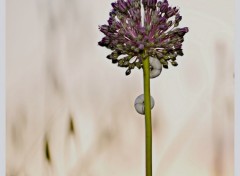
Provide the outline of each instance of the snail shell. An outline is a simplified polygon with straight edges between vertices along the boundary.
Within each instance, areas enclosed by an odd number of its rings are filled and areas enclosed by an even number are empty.
[[[144,107],[144,94],[142,94],[138,96],[135,100],[134,106],[135,106],[136,111],[140,114],[144,115],[145,114]],[[151,98],[150,102],[151,100],[151,108],[152,110],[155,104],[153,97],[151,95],[150,99]]]
[[[149,63],[151,67],[150,76],[150,78],[154,78],[160,75],[162,70],[162,65],[158,59],[151,57],[149,59]]]

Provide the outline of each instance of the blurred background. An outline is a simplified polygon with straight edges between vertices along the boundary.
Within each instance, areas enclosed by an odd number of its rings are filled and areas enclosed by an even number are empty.
[[[82,0],[6,0],[6,18],[7,110],[7,154],[6,158],[7,170],[7,176],[145,176],[145,139],[144,118],[135,112],[134,105],[135,98],[143,92],[142,70],[134,70],[130,76],[125,77],[125,70],[114,65],[105,57],[111,51],[96,45],[103,36],[98,30],[98,26],[107,22],[112,0],[98,0],[94,1]],[[155,100],[155,106],[152,112],[153,128],[153,176],[233,176],[233,160],[234,92],[234,34],[235,26],[234,1],[214,0],[184,0],[180,1],[170,0],[170,5],[178,6],[183,19],[180,26],[189,26],[190,32],[186,34],[183,46],[185,56],[178,57],[179,67],[164,69],[160,77],[151,81],[151,93]]]

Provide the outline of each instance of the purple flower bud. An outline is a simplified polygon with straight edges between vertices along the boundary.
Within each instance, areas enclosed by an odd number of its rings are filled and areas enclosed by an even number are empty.
[[[139,27],[139,30],[140,34],[145,34],[146,30],[145,27]]]
[[[161,24],[165,24],[167,20],[165,17],[160,17],[159,20],[160,25]]]
[[[156,6],[157,0],[145,0],[148,2],[145,2],[147,6],[147,7],[151,8],[155,10],[156,8]]]
[[[116,11],[114,10],[112,10],[109,14],[110,17],[115,17],[116,15]]]
[[[179,36],[183,36],[189,31],[188,27],[183,27],[185,28],[181,28],[178,30],[178,34]]]
[[[175,49],[181,49],[182,48],[182,44],[181,43],[177,43],[174,45]]]
[[[170,7],[167,0],[160,1],[154,0],[117,0],[117,2],[112,3],[113,10],[109,14],[108,25],[99,26],[99,30],[105,35],[98,44],[113,51],[107,58],[111,59],[113,63],[118,63],[119,68],[120,67],[128,68],[126,75],[130,74],[132,69],[136,68],[141,68],[143,60],[142,55],[144,50],[145,56],[154,57],[159,59],[164,68],[168,68],[168,63],[170,62],[176,66],[175,60],[178,55],[183,56],[182,48],[182,44],[184,40],[184,36],[188,31],[188,27],[181,28],[177,28],[182,18],[179,13],[179,10],[175,7]],[[142,3],[144,7],[144,16],[141,16],[141,8],[140,3]],[[174,15],[175,21],[167,20]],[[141,20],[145,20],[143,25]]]
[[[165,13],[168,11],[168,3],[167,3],[163,2],[165,3],[161,3],[160,8],[160,12]]]
[[[132,4],[133,4],[134,0],[127,0],[126,5],[128,8],[131,8]]]
[[[118,5],[117,7],[117,3],[111,3],[112,7],[115,9],[117,9]]]
[[[111,42],[110,41],[109,37],[105,37],[99,42],[97,43],[101,46],[109,46],[107,45]]]
[[[178,13],[175,17],[175,22],[178,23],[182,20],[182,15],[181,17]]]
[[[141,50],[145,49],[144,48],[144,45],[142,44],[141,44],[137,47]]]
[[[164,31],[168,29],[168,26],[164,24],[159,26],[159,30],[163,30]]]
[[[118,7],[121,12],[126,12],[127,11],[127,7],[125,2],[122,0],[118,0]]]
[[[106,34],[110,31],[108,31],[109,27],[106,25],[101,25],[103,26],[99,26],[100,31],[104,33],[105,34]]]
[[[166,16],[169,18],[173,16],[174,14],[175,16],[175,11],[169,7],[167,13],[166,11]]]
[[[174,12],[174,14],[177,14],[179,10],[179,9],[175,7],[172,8]]]
[[[118,44],[118,40],[113,40],[112,43],[113,45],[117,45]]]
[[[183,27],[185,28],[182,28],[179,30],[186,33],[190,31],[189,30],[188,27]]]
[[[111,25],[113,24],[114,20],[111,16],[108,21],[108,24]]]

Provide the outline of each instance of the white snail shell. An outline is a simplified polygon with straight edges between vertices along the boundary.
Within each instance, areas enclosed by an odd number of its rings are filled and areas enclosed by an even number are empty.
[[[149,64],[150,64],[152,68],[150,72],[150,78],[154,78],[160,75],[162,70],[162,65],[158,59],[151,57],[149,59]]]
[[[136,111],[140,114],[144,115],[145,114],[144,105],[144,94],[142,94],[138,96],[135,100],[134,106],[135,106]],[[151,101],[150,99],[151,103],[151,109],[154,107],[155,103],[153,98],[151,95]]]

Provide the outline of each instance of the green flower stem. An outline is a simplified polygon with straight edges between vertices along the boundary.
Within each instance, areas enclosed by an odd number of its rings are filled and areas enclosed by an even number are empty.
[[[150,91],[150,72],[149,57],[145,57],[143,61],[143,66],[144,84],[144,97],[145,123],[145,127],[146,153],[146,176],[152,176],[152,134],[151,115],[151,110]]]

